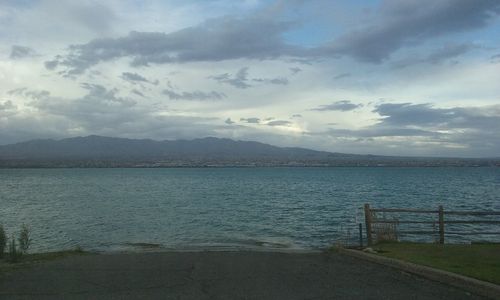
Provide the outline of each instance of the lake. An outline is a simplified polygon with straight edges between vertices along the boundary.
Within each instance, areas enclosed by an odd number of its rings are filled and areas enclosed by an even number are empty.
[[[266,249],[274,248],[307,249],[327,247],[339,240],[355,243],[358,239],[357,224],[365,222],[360,207],[369,202],[372,207],[387,207],[436,209],[441,203],[446,209],[465,210],[500,210],[500,168],[406,168],[358,167],[354,168],[186,168],[130,169],[0,169],[0,221],[9,233],[17,231],[23,222],[31,227],[33,240],[32,251],[41,251],[67,249],[79,246],[86,250],[105,251],[142,251],[157,247],[161,249]],[[475,235],[467,238],[451,237],[461,242],[472,239],[499,238]]]

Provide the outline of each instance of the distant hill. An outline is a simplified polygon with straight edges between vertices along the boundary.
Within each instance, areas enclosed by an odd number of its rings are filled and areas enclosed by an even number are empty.
[[[407,158],[335,153],[292,147],[278,147],[262,143],[250,141],[239,141],[211,137],[189,140],[175,140],[157,141],[149,139],[130,139],[93,136],[69,138],[60,140],[33,140],[25,142],[0,146],[0,167],[157,167],[180,166],[358,166],[393,165],[495,165],[495,161],[485,160],[441,159]]]
[[[7,159],[126,159],[245,159],[325,159],[331,156],[346,156],[344,155],[299,148],[283,148],[257,142],[247,141],[236,141],[229,139],[223,139],[211,137],[189,140],[176,140],[156,141],[148,139],[130,139],[94,136],[70,138],[59,140],[34,140],[10,145],[0,146],[0,159]]]

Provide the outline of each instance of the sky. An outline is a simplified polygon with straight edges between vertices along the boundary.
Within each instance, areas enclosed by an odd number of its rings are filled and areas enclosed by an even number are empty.
[[[258,141],[279,146],[294,146],[345,153],[416,156],[500,157],[500,0],[399,0],[363,1],[295,0],[281,1],[247,0],[188,1],[90,0],[69,1],[53,0],[0,0],[0,144],[9,144],[33,139],[60,138],[93,135],[161,140],[215,137]]]

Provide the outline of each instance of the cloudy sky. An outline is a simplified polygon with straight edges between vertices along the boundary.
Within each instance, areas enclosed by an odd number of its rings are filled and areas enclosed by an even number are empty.
[[[38,138],[60,138],[95,134],[116,137],[164,139],[187,139],[211,136],[260,141],[281,146],[298,146],[335,152],[405,155],[482,157],[500,155],[500,0],[388,0],[346,1],[312,0],[306,1],[222,0],[122,1],[0,0],[0,145]]]

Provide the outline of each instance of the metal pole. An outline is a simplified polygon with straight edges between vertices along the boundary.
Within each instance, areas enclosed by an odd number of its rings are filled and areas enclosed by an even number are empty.
[[[359,240],[360,248],[364,247],[363,246],[363,242],[362,227],[362,223],[357,224],[359,225]]]
[[[372,244],[372,237],[371,218],[371,213],[369,204],[364,204],[364,208],[365,220],[366,230],[367,242],[368,246],[371,246]]]
[[[445,240],[444,233],[444,215],[443,206],[441,205],[440,204],[438,212],[439,218],[439,242],[440,244],[444,244],[444,238]]]

